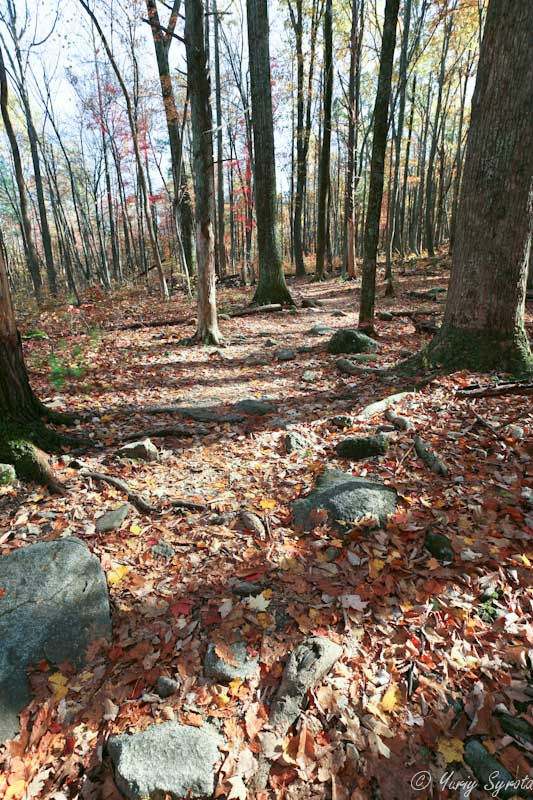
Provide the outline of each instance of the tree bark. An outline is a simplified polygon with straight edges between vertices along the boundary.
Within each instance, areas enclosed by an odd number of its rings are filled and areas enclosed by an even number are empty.
[[[328,202],[331,186],[330,171],[331,149],[331,121],[333,86],[333,51],[332,28],[332,0],[326,0],[326,4],[324,16],[324,99],[323,134],[319,168],[319,184],[317,216],[316,273],[317,279],[322,279],[324,275],[324,265],[327,243],[328,217]]]
[[[525,293],[531,246],[533,222],[533,104],[531,90],[533,83],[533,5],[512,0],[490,0],[487,15],[472,106],[472,116],[467,145],[449,289],[442,328],[426,351],[430,361],[450,368],[486,370],[498,369],[518,373],[532,371],[533,360],[524,326]]]
[[[389,107],[399,5],[399,0],[386,0],[377,93],[375,102],[371,167],[368,204],[365,227],[363,266],[359,323],[359,327],[372,329],[374,320],[376,272],[377,255],[379,240],[381,211],[383,194],[386,146],[389,123]]]
[[[252,121],[254,145],[254,166],[255,198],[257,225],[257,243],[259,254],[259,279],[253,303],[259,305],[277,303],[293,305],[294,303],[286,284],[280,251],[278,225],[276,175],[271,88],[268,12],[267,0],[247,0],[247,23],[250,60],[250,80],[252,107]]]
[[[218,344],[221,338],[217,319],[215,277],[214,199],[214,176],[212,126],[212,117],[210,101],[211,90],[205,45],[204,4],[201,0],[185,0],[185,29],[188,81],[191,105],[192,140],[194,164],[194,181],[196,200],[195,214],[196,226],[196,246],[198,281],[198,315],[196,339],[208,343]]]

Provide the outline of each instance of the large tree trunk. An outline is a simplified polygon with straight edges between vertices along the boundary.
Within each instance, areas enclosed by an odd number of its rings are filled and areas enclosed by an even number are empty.
[[[214,203],[214,175],[212,129],[212,118],[210,100],[211,91],[205,42],[204,21],[204,5],[202,0],[185,0],[185,29],[188,81],[191,105],[192,140],[194,163],[194,181],[196,200],[196,247],[198,278],[198,317],[196,337],[202,342],[218,344],[221,338],[218,327],[216,303],[215,272]]]
[[[347,159],[344,204],[344,251],[343,272],[350,278],[355,277],[355,236],[354,232],[355,222],[354,218],[355,206],[355,165],[357,150],[357,135],[359,106],[358,101],[358,86],[360,45],[359,40],[359,0],[351,0],[352,12],[350,42],[350,61],[348,98],[348,120]]]
[[[490,0],[481,50],[466,153],[449,291],[442,329],[428,348],[430,360],[450,368],[491,369],[525,372],[533,369],[533,361],[524,325],[524,302],[533,224],[533,104],[531,94],[533,83],[533,4],[506,0]]]
[[[258,305],[277,303],[293,305],[293,301],[285,281],[279,242],[278,225],[276,175],[272,107],[268,15],[267,0],[247,0],[247,22],[250,59],[250,81],[252,105],[252,121],[254,144],[254,164],[255,200],[257,224],[257,242],[259,254],[259,279],[253,302]]]
[[[332,0],[326,0],[324,19],[324,99],[323,106],[324,110],[323,125],[324,126],[319,168],[319,184],[317,214],[316,272],[317,278],[321,279],[324,275],[324,261],[326,253],[328,222],[329,217],[328,208],[328,200],[331,188],[330,171],[331,147],[331,121],[333,86],[333,51],[332,28]]]
[[[39,448],[57,449],[60,442],[59,437],[46,429],[41,419],[47,412],[35,396],[30,386],[23,356],[21,341],[17,329],[9,291],[7,271],[2,248],[0,248],[0,463],[13,464],[19,478],[26,480],[34,480],[49,487],[55,491],[62,490],[61,484],[56,480],[48,463],[47,455]]]
[[[359,323],[360,327],[372,329],[374,318],[377,250],[379,242],[380,224],[383,192],[386,146],[389,123],[389,106],[399,4],[399,0],[386,0],[377,94],[375,102],[372,153],[368,205],[365,228],[362,280]]]

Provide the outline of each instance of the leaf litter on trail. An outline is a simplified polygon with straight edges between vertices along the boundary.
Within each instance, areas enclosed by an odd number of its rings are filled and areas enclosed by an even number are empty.
[[[0,497],[9,512],[0,517],[1,552],[63,536],[79,536],[100,560],[107,575],[113,611],[113,642],[92,645],[87,665],[78,675],[69,665],[42,665],[30,674],[34,698],[22,716],[20,736],[3,746],[0,798],[75,796],[87,775],[114,798],[111,779],[101,749],[108,734],[139,730],[171,718],[198,728],[217,720],[231,750],[221,774],[216,797],[243,797],[255,763],[269,742],[268,711],[289,654],[306,636],[324,635],[344,646],[343,658],[307,696],[301,716],[285,737],[270,744],[275,755],[266,797],[335,797],[339,800],[368,797],[374,775],[386,800],[395,790],[412,799],[408,783],[418,768],[430,771],[437,782],[443,769],[464,764],[464,742],[476,735],[512,774],[525,775],[532,757],[524,742],[506,735],[496,710],[503,706],[513,718],[531,721],[531,567],[533,563],[531,411],[515,396],[476,400],[475,413],[503,430],[518,420],[525,433],[522,442],[496,436],[476,419],[470,401],[455,394],[456,388],[473,381],[466,373],[447,376],[402,400],[397,409],[450,467],[449,480],[433,475],[413,452],[411,433],[392,433],[386,457],[353,463],[339,460],[334,451],[341,434],[327,421],[337,413],[352,417],[341,436],[367,436],[385,421],[381,414],[364,420],[357,416],[364,406],[402,389],[401,381],[382,386],[373,376],[339,377],[334,359],[324,351],[299,354],[296,362],[249,368],[245,360],[257,347],[257,332],[285,338],[295,347],[308,344],[312,313],[226,321],[224,360],[210,350],[179,345],[187,326],[166,329],[167,339],[154,339],[155,329],[104,334],[94,351],[94,388],[88,392],[79,380],[62,392],[66,404],[95,409],[94,437],[109,444],[85,457],[92,470],[115,474],[164,510],[159,516],[135,512],[122,530],[96,535],[93,519],[126,500],[118,490],[89,483],[78,471],[64,471],[70,495],[58,498],[26,487]],[[402,504],[384,529],[374,530],[375,521],[333,530],[325,513],[317,512],[311,533],[294,532],[288,504],[307,493],[325,465],[388,484],[397,489]],[[138,431],[177,423],[173,413],[149,414],[146,406],[206,405],[228,414],[239,399],[273,396],[277,414],[234,423],[208,423],[200,436],[193,420],[179,419],[192,436],[159,439],[160,461],[121,463],[110,442]],[[212,685],[204,679],[203,660],[210,641],[225,664],[236,666],[231,644],[238,638],[260,657],[260,679],[238,679],[225,686]],[[416,351],[426,340],[405,321],[379,322],[382,360],[394,364],[402,350]],[[427,530],[446,536],[458,558],[446,565],[423,547]],[[332,282],[321,285],[349,315],[341,325],[355,324],[352,289]],[[308,448],[285,455],[285,430],[274,417],[307,436]],[[266,536],[240,526],[231,513],[246,509],[266,522]],[[104,326],[126,311],[126,299],[114,312],[103,303],[86,311]],[[161,674],[174,678],[179,686],[170,699],[160,703],[153,691]],[[207,505],[209,510],[176,514],[168,505],[175,497]],[[52,340],[60,336],[64,318],[46,316],[40,324]],[[386,303],[403,305],[417,278],[400,278],[399,297]],[[137,297],[136,304],[146,320],[168,313]],[[40,395],[50,394],[45,371],[38,367],[31,376]],[[152,548],[163,542],[174,551],[168,559],[153,554]],[[35,357],[46,352],[46,340],[26,343]],[[338,328],[338,319],[325,309],[319,321]],[[307,367],[318,374],[313,385],[299,379]]]

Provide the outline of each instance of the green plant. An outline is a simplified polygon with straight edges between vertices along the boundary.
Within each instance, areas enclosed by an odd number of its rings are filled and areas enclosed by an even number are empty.
[[[56,389],[62,388],[69,378],[80,378],[85,374],[87,367],[83,354],[82,348],[79,344],[75,344],[70,352],[64,356],[54,352],[51,352],[48,357],[48,364],[50,368],[50,381]],[[66,350],[66,341],[61,341],[58,346],[60,350]]]

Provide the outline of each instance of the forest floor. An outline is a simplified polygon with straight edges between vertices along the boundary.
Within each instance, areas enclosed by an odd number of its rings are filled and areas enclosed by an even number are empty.
[[[533,738],[508,734],[494,711],[502,703],[512,715],[533,724],[531,681],[533,533],[533,414],[529,397],[513,395],[474,400],[457,395],[457,390],[476,381],[487,385],[494,377],[457,373],[435,379],[399,403],[397,411],[412,420],[414,431],[392,433],[387,455],[354,463],[336,457],[334,447],[340,439],[373,432],[386,421],[381,413],[364,420],[357,416],[366,405],[409,387],[407,379],[369,374],[342,376],[326,347],[329,337],[309,333],[317,324],[335,329],[357,326],[354,284],[334,280],[293,284],[294,295],[326,301],[323,307],[221,320],[225,347],[189,346],[183,340],[194,333],[194,304],[180,295],[165,305],[141,288],[106,297],[93,291],[79,311],[69,307],[19,317],[23,334],[44,332],[48,338],[26,338],[25,353],[34,389],[54,407],[93,413],[76,427],[99,443],[80,458],[91,470],[120,478],[164,512],[148,514],[133,509],[119,530],[97,534],[94,519],[127,501],[122,491],[90,479],[57,458],[53,466],[69,491],[62,497],[31,486],[0,487],[0,544],[2,554],[38,541],[76,535],[100,560],[108,581],[113,617],[113,642],[93,650],[81,675],[42,664],[30,677],[36,698],[22,716],[22,734],[1,748],[0,799],[120,798],[103,745],[110,733],[142,730],[155,721],[173,719],[198,727],[215,718],[227,741],[216,796],[241,798],[266,729],[268,701],[278,684],[287,655],[309,634],[321,634],[344,646],[343,656],[308,698],[308,704],[283,742],[264,797],[351,800],[457,796],[446,776],[453,768],[456,781],[471,775],[462,762],[465,742],[475,734],[515,778],[530,774]],[[306,535],[291,527],[290,502],[306,494],[326,466],[381,480],[399,491],[402,505],[384,529],[371,532],[363,525],[349,529],[344,538],[322,521]],[[260,676],[223,686],[203,677],[206,646],[214,642],[220,652],[240,635],[259,658]],[[420,262],[412,273],[397,279],[397,297],[379,299],[379,311],[431,309],[439,320],[446,294],[433,301],[408,294],[446,285],[448,274],[438,263]],[[405,315],[377,323],[380,350],[373,365],[390,367],[429,341]],[[200,422],[171,413],[153,413],[153,406],[208,406],[219,414],[234,412],[236,401],[268,397],[276,412],[240,421]],[[170,424],[185,428],[191,436],[154,438],[161,459],[148,463],[117,458],[118,439]],[[430,471],[413,450],[413,433],[418,433],[450,468],[447,479]],[[444,566],[423,547],[429,529],[447,535],[455,552],[454,562]],[[247,305],[251,290],[223,289],[218,293],[220,313]],[[177,678],[179,690],[165,701],[153,694],[159,675]],[[303,450],[285,453],[286,425],[307,440]],[[260,584],[261,590],[251,602],[235,592],[240,580]],[[224,513],[244,509],[261,518],[255,529]],[[169,506],[175,498],[208,506],[207,511],[189,511]],[[176,553],[168,560],[152,554],[153,545],[169,544]],[[330,418],[343,413],[353,418],[343,431],[333,426]],[[413,783],[420,772],[431,774],[432,786]],[[279,348],[295,350],[292,360],[279,360]],[[135,330],[118,328],[137,321],[146,326]],[[479,787],[466,797],[488,797]],[[533,334],[531,303],[527,325]],[[156,325],[178,317],[175,325]]]

